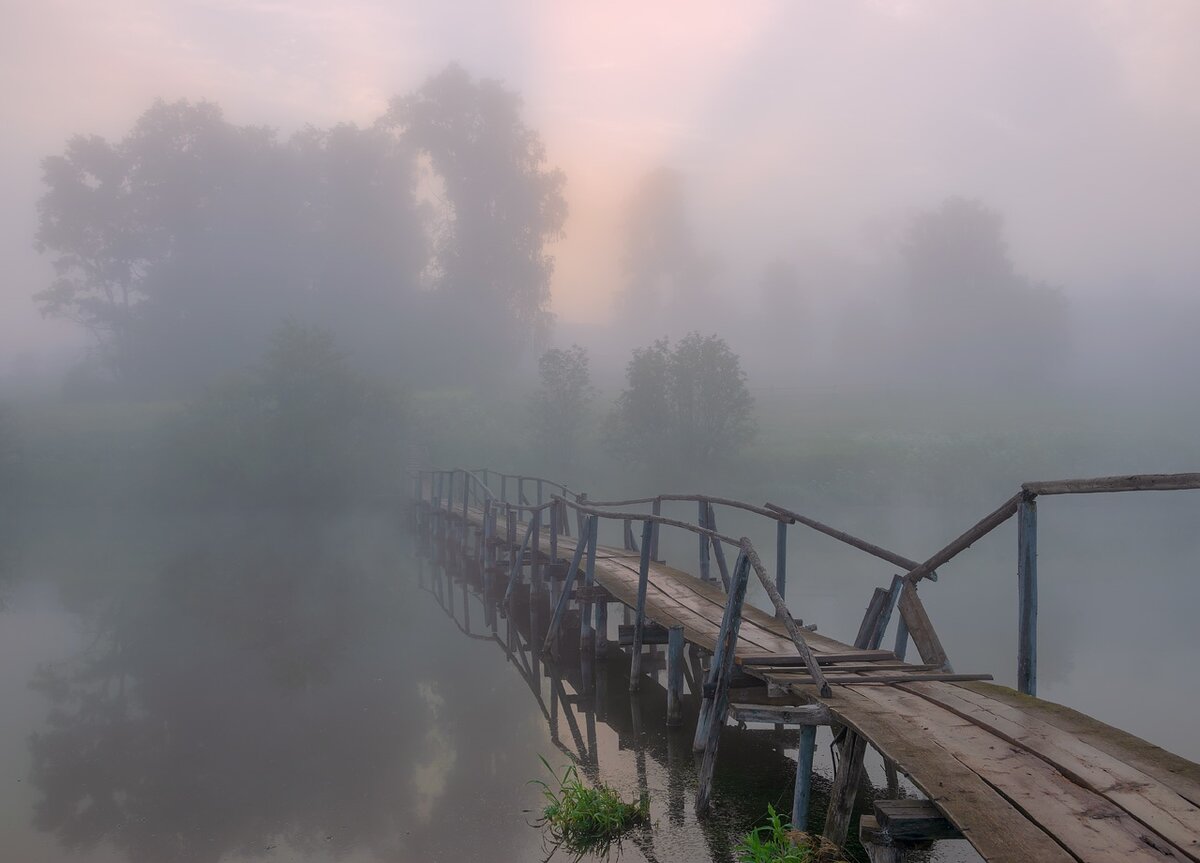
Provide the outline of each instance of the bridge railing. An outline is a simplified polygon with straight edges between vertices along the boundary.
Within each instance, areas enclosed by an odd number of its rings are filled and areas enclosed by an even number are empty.
[[[1018,523],[1018,645],[1017,674],[1018,690],[1036,696],[1038,588],[1037,559],[1037,500],[1038,496],[1200,489],[1200,473],[1126,475],[1023,483],[1018,492],[919,565],[911,567],[905,575],[901,606],[909,595],[914,595],[919,580],[933,577],[934,570],[946,564],[1015,515]],[[930,626],[927,631],[911,633],[924,661],[945,664],[945,653]]]

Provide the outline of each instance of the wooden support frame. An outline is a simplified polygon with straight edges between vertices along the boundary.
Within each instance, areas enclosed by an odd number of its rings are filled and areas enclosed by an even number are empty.
[[[568,567],[562,588],[562,592],[559,596],[544,642],[544,652],[553,653],[552,646],[556,643],[558,635],[579,569],[582,558],[590,543],[591,534],[590,529],[576,545],[572,560]]]
[[[645,627],[645,607],[653,542],[654,521],[647,520],[643,523],[642,542],[640,556],[637,602],[635,613],[635,631],[631,655],[629,690],[632,693],[639,691],[640,683],[644,631]]]
[[[721,628],[710,674],[713,690],[711,697],[706,684],[705,702],[708,708],[704,723],[704,754],[699,772],[695,808],[698,814],[707,813],[711,801],[712,781],[721,733],[726,717],[730,681],[749,577],[752,562],[744,547],[734,571]]]

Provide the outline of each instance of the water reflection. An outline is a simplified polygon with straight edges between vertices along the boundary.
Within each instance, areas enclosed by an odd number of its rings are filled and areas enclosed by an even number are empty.
[[[83,645],[31,658],[33,687],[0,692],[12,708],[0,725],[0,752],[28,750],[31,799],[0,796],[1,845],[28,860],[144,861],[337,860],[538,860],[543,852],[539,835],[529,827],[540,801],[529,779],[542,775],[538,755],[614,785],[628,797],[647,790],[656,827],[625,844],[624,861],[731,861],[738,838],[772,805],[790,808],[796,732],[728,728],[715,780],[714,816],[701,821],[692,812],[698,762],[691,749],[695,696],[684,696],[684,727],[667,729],[661,670],[631,698],[624,655],[585,667],[569,648],[559,663],[537,654],[527,604],[507,619],[482,593],[478,573],[463,561],[423,559],[414,552],[393,517],[357,524],[278,517],[227,524],[156,525],[141,519],[123,533],[107,525],[89,546],[77,532],[46,532],[28,560],[54,559],[60,630],[85,626]],[[817,776],[813,812],[819,821],[829,783]],[[78,544],[69,557],[53,545],[62,534]]]
[[[596,662],[579,649],[578,618],[569,614],[556,658],[541,655],[542,630],[536,624],[548,618],[548,608],[530,609],[527,590],[519,591],[510,616],[503,611],[503,584],[493,585],[491,596],[476,564],[455,549],[431,543],[420,563],[420,584],[464,637],[491,641],[514,666],[547,725],[552,742],[591,782],[625,780],[628,796],[651,795],[655,830],[632,834],[630,840],[644,860],[735,860],[734,849],[747,829],[762,821],[768,802],[783,812],[790,811],[795,765],[796,730],[727,727],[715,776],[713,816],[698,820],[692,810],[701,755],[692,751],[692,738],[699,704],[700,658],[692,648],[685,676],[684,722],[680,728],[666,727],[665,658],[659,647],[650,647],[642,669],[651,673],[635,695],[628,692],[629,660],[613,643],[606,661]],[[815,775],[809,829],[820,833],[831,783],[825,775]],[[856,811],[869,812],[876,792],[865,780]],[[598,726],[615,736],[615,752],[598,744]],[[863,855],[855,842],[849,850]],[[480,607],[471,618],[474,599]],[[892,797],[901,792],[893,785]]]
[[[40,794],[33,821],[71,850],[90,850],[102,843],[118,848],[132,861],[216,861],[226,855],[269,851],[280,844],[305,853],[327,848],[335,855],[357,845],[386,846],[395,838],[397,812],[418,805],[416,787],[398,780],[419,722],[417,680],[396,674],[395,657],[403,646],[393,627],[395,599],[340,555],[334,554],[313,525],[295,522],[285,534],[248,530],[226,544],[197,548],[175,555],[154,578],[98,600],[88,611],[93,645],[75,661],[41,668],[32,684],[52,705],[44,728],[32,736],[32,780]]]

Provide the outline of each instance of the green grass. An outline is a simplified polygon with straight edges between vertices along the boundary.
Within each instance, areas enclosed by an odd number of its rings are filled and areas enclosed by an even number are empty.
[[[549,849],[547,860],[560,848],[572,855],[576,862],[586,855],[606,856],[629,830],[649,824],[649,799],[644,796],[637,802],[624,802],[617,791],[601,782],[591,787],[582,781],[575,766],[568,766],[561,775],[557,774],[543,757],[542,762],[553,777],[554,784],[534,779],[531,783],[540,786],[546,802],[539,824],[546,832]]]
[[[832,846],[814,845],[806,842],[807,834],[796,833],[791,824],[769,805],[767,823],[750,831],[736,848],[738,863],[818,863],[838,857]]]

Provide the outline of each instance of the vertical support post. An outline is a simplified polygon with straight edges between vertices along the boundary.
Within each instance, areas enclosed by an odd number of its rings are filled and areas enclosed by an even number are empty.
[[[844,846],[863,770],[866,745],[866,739],[848,727],[839,749],[839,761],[830,795],[829,805],[823,834],[826,839],[840,847]]]
[[[529,614],[530,650],[531,656],[536,656],[540,626],[540,620],[541,600],[544,588],[543,574],[544,570],[540,561],[540,550],[542,510],[534,510],[531,524],[532,542],[530,549],[530,591]]]
[[[710,541],[708,536],[702,534],[698,535],[699,542],[699,557],[700,577],[702,581],[707,582],[711,581],[710,562]],[[708,503],[702,500],[698,504],[698,526],[708,529],[707,515]]]
[[[682,714],[681,695],[684,673],[684,632],[682,626],[676,625],[669,628],[667,659],[667,710],[666,723],[668,727],[676,727],[682,724]]]
[[[655,521],[653,524],[652,539],[651,560],[658,562],[661,560],[659,556],[659,524]],[[661,516],[662,503],[661,499],[656,498],[652,505],[652,514],[656,516]]]
[[[544,501],[543,496],[543,480],[539,478],[536,482],[537,503],[538,507],[542,505]]]
[[[816,725],[802,725],[800,731],[800,736],[791,820],[794,830],[806,831],[811,798],[811,791],[816,729]]]
[[[591,595],[595,582],[595,566],[599,516],[591,516],[588,521],[588,542],[584,584],[586,591],[585,597],[580,604],[581,615],[580,638],[580,649],[585,655],[590,652],[594,652],[594,641],[595,635],[592,625],[592,612]]]
[[[590,540],[590,535],[582,534],[576,547],[565,577],[562,592],[559,596],[545,640],[544,651],[550,652],[556,641],[563,617],[570,599],[572,587],[576,579],[581,560]]]
[[[776,579],[776,587],[781,597],[786,599],[786,568],[787,546],[787,523],[781,520],[777,522]]]
[[[608,651],[608,600],[602,598],[594,603],[595,626],[594,631],[595,656],[597,660],[606,659]]]
[[[648,520],[643,523],[643,528],[635,622],[634,639],[632,647],[629,692],[637,692],[640,685],[641,663],[644,634],[645,607],[654,531],[657,526],[655,522]]]
[[[516,503],[519,505],[526,505],[526,500],[524,494],[524,487],[525,477],[517,477],[517,498]]]
[[[558,503],[556,501],[549,509],[549,559],[552,566],[558,564],[558,543],[560,520],[560,515]]]
[[[909,633],[906,619],[901,615],[898,620],[897,625],[894,652],[898,659],[902,661],[905,659],[907,648],[909,641]],[[902,591],[907,588],[907,583],[902,587]]]
[[[501,501],[507,503],[507,484],[508,476],[505,474],[501,474]]]
[[[1037,510],[1035,495],[1025,493],[1018,507],[1018,547],[1019,629],[1017,678],[1019,691],[1029,695],[1036,695],[1037,659]]]
[[[711,785],[719,744],[721,731],[725,723],[728,707],[728,693],[751,564],[744,547],[735,566],[720,633],[718,639],[706,691],[712,686],[713,696],[706,698],[708,709],[704,723],[704,754],[699,773],[695,807],[698,814],[707,812],[711,797]]]
[[[730,588],[730,576],[722,544],[716,538],[710,538],[713,552],[717,562],[722,584],[728,594]],[[709,530],[716,531],[717,527],[715,512],[711,504],[707,504],[707,526]]]

